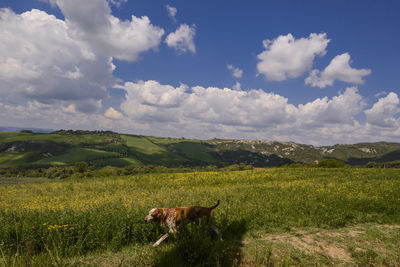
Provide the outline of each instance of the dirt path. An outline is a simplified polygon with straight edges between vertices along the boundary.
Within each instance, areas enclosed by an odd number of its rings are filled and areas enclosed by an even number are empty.
[[[400,237],[400,225],[388,225],[366,224],[330,230],[322,229],[296,230],[289,233],[275,234],[252,234],[252,237],[248,237],[243,240],[244,251],[248,254],[258,254],[251,251],[270,249],[272,252],[273,262],[279,262],[279,258],[285,257],[295,254],[295,250],[299,255],[304,254],[314,258],[314,263],[320,257],[330,260],[341,265],[359,265],[366,261],[372,264],[374,260],[378,263],[399,263],[400,259],[399,251],[396,248],[396,238]]]

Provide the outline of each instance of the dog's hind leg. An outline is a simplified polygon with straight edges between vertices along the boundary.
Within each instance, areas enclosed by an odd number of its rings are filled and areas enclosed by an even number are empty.
[[[157,246],[166,239],[169,235],[169,233],[167,233],[163,235],[158,241],[153,244],[153,247],[156,247]]]

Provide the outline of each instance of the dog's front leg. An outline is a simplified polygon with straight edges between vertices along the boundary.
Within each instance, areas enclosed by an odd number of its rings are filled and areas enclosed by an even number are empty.
[[[158,241],[153,244],[153,247],[156,247],[157,246],[166,239],[169,235],[169,233],[167,233],[163,235]]]
[[[212,225],[212,230],[216,233],[220,240],[221,241],[223,241],[222,236],[218,228],[214,225]]]

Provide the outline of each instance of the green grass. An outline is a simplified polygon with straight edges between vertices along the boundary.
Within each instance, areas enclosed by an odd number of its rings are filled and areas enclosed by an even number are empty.
[[[50,179],[41,177],[40,178],[22,177],[0,177],[0,185],[10,185],[28,183],[45,182],[49,182],[53,180]]]
[[[71,165],[76,162],[83,161],[90,161],[107,158],[114,157],[118,157],[119,155],[118,153],[86,148],[75,148],[68,151],[68,152],[58,156],[49,157],[35,162],[37,164],[41,164],[64,165]]]
[[[168,138],[146,137],[153,143],[159,145],[166,145],[186,157],[199,161],[210,163],[216,163],[216,159],[212,157],[211,152],[213,152],[208,145],[204,143],[200,140],[191,139],[177,138]]]
[[[400,264],[396,228],[389,228],[400,224],[400,169],[298,169],[272,169],[252,171],[151,174],[112,178],[69,179],[50,183],[38,183],[0,186],[0,236],[1,250],[11,260],[17,251],[21,256],[21,264],[27,259],[33,263],[47,263],[55,265],[62,263],[71,263],[77,258],[90,261],[90,255],[100,255],[106,251],[117,252],[114,256],[123,254],[124,248],[136,251],[134,259],[127,257],[127,262],[146,262],[152,265],[213,264],[217,263],[231,265],[238,263],[254,265],[270,262],[278,265],[335,265],[342,262],[328,255],[328,244],[338,242],[355,265],[371,261],[377,264]],[[222,232],[223,243],[211,235],[204,235],[192,226],[186,231],[187,237],[171,237],[156,250],[149,245],[157,240],[166,230],[154,224],[145,224],[142,219],[152,207],[173,207],[187,205],[212,206],[218,198],[222,202],[214,212],[216,223]],[[306,243],[320,249],[310,254],[290,238],[283,242],[271,243],[267,236],[300,235],[302,231],[313,231],[312,240],[304,239]],[[375,225],[363,235],[359,235],[360,241],[345,232],[364,224]],[[376,229],[381,224],[389,225],[386,236],[380,236]],[[366,245],[373,240],[375,245],[368,250]],[[209,247],[213,248],[211,254],[204,254]],[[321,237],[317,236],[318,231],[325,234]],[[324,239],[322,244],[317,238]],[[340,234],[328,234],[332,231]]]
[[[95,160],[91,161],[91,164],[95,166],[111,166],[122,167],[131,165],[138,166],[143,166],[143,164],[138,160],[134,158],[123,157],[121,158],[111,158]]]
[[[107,142],[111,140],[110,137],[105,136],[101,136],[93,134],[71,135],[48,134],[42,133],[0,133],[0,142],[5,143],[9,142],[24,141],[45,141],[62,142],[72,144],[95,144]]]
[[[186,163],[188,160],[176,153],[167,149],[161,145],[154,144],[148,137],[135,136],[121,135],[121,137],[125,140],[127,145],[130,149],[130,153],[133,154],[134,158],[138,160],[144,164],[161,165],[167,166],[180,165]]]
[[[22,164],[28,161],[28,160],[32,155],[34,153],[30,152],[2,152],[4,153],[0,153],[0,166],[5,167],[12,166],[16,166],[20,164]]]
[[[121,135],[121,137],[125,140],[128,147],[132,148],[141,153],[148,154],[162,153],[167,151],[165,149],[155,144],[148,140],[148,138],[146,137],[135,136]]]
[[[364,166],[370,162],[387,163],[392,167],[396,167],[395,162],[399,160],[400,154],[400,143],[366,143],[351,145],[338,145],[320,148],[301,144],[242,140],[230,140],[216,139],[203,141],[199,140],[179,138],[164,138],[149,136],[121,135],[116,133],[104,132],[75,131],[59,131],[51,134],[37,133],[0,133],[0,164],[9,167],[27,166],[42,159],[46,163],[53,164],[53,160],[43,158],[49,154],[61,157],[68,158],[69,154],[62,156],[73,148],[88,148],[117,153],[119,158],[130,158],[134,165],[158,165],[171,167],[215,165],[223,166],[233,164],[247,164],[259,167],[278,167],[291,162],[310,163],[330,158],[342,161],[351,165]],[[95,165],[102,166],[112,164],[116,166],[126,166],[126,160],[109,160],[96,158]],[[13,145],[15,150],[23,153],[30,152],[32,153],[22,158],[18,156],[11,157],[7,152]],[[70,164],[62,161],[54,161],[54,165]],[[378,164],[374,167],[382,166]]]
[[[174,143],[170,145],[172,146],[180,151],[187,157],[195,160],[199,160],[208,163],[216,163],[217,161],[216,159],[212,157],[210,153],[213,151],[203,144],[199,142],[195,142],[183,141],[182,142]]]

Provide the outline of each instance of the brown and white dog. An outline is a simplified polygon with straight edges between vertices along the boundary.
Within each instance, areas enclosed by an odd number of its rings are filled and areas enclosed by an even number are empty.
[[[144,219],[147,223],[154,222],[158,222],[162,227],[165,223],[168,228],[169,228],[169,232],[162,236],[153,246],[157,246],[169,236],[169,233],[176,232],[177,224],[183,221],[191,221],[200,224],[203,217],[209,222],[212,217],[211,211],[219,205],[220,201],[218,200],[217,204],[211,207],[194,206],[190,206],[173,208],[154,208],[150,210],[148,215]],[[213,221],[211,221],[211,226],[218,236],[220,236],[219,229],[215,226]]]

